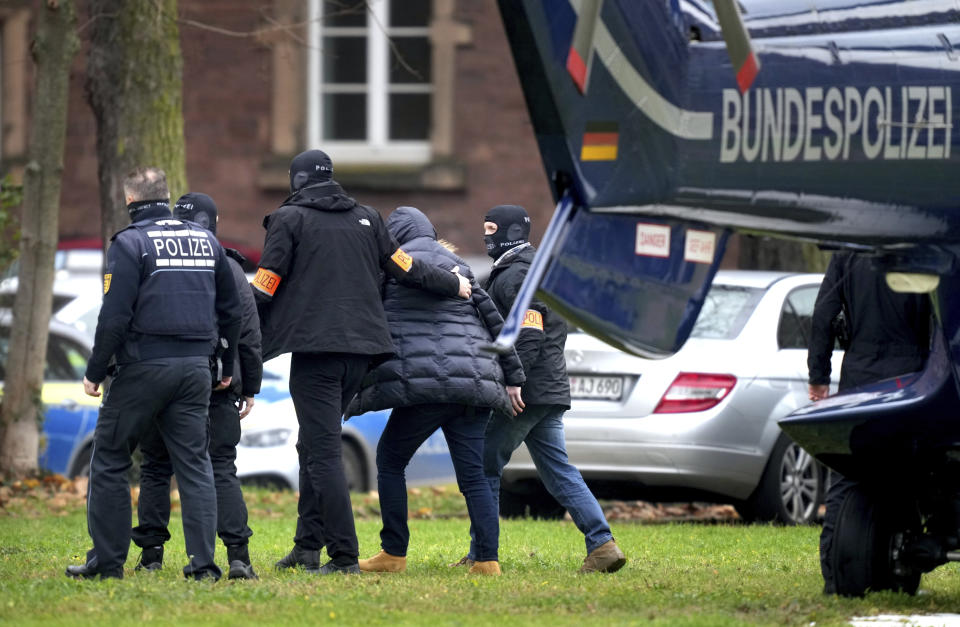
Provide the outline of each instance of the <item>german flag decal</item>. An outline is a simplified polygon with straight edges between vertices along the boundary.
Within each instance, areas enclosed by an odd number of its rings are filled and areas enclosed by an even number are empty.
[[[400,267],[405,272],[409,272],[412,266],[413,258],[402,250],[399,247],[391,257],[394,263]]]
[[[588,122],[584,133],[581,154],[581,161],[612,161],[617,159],[618,147],[618,124],[614,122]]]
[[[274,295],[282,278],[277,274],[260,266],[252,282],[253,287],[259,291],[270,296]]]
[[[543,331],[543,320],[542,315],[539,311],[532,309],[528,309],[525,314],[521,325],[521,329],[526,328],[539,329],[537,330]]]

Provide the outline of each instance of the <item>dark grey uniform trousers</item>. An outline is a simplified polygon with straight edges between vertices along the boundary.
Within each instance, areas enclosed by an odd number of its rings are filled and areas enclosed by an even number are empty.
[[[217,497],[217,533],[227,548],[246,546],[252,533],[248,525],[248,516],[235,464],[237,452],[236,448],[241,436],[239,411],[231,391],[214,392],[210,397],[209,416],[209,440],[208,449],[212,465]],[[151,428],[140,443],[143,454],[139,499],[137,509],[139,525],[133,529],[133,542],[142,548],[160,546],[170,539],[168,527],[170,516],[170,480],[173,470],[167,451],[158,429]]]
[[[88,554],[88,565],[99,572],[121,572],[127,557],[131,536],[131,505],[127,473],[131,465],[131,454],[149,427],[155,423],[170,457],[181,493],[183,524],[186,548],[190,561],[184,568],[185,576],[209,572],[219,577],[221,572],[214,562],[216,519],[216,497],[211,463],[207,451],[207,413],[211,382],[208,358],[204,356],[152,359],[122,366],[105,395],[98,418],[91,461],[87,513],[89,533],[93,541],[93,548]]]

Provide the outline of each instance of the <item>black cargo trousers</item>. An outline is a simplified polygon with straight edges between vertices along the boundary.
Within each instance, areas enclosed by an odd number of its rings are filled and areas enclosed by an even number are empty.
[[[94,545],[88,554],[88,566],[102,573],[122,574],[131,539],[131,499],[127,473],[132,464],[131,455],[140,440],[154,426],[167,450],[180,487],[186,552],[191,559],[183,571],[186,576],[211,574],[217,578],[222,574],[214,561],[216,522],[216,497],[212,470],[207,448],[207,415],[211,381],[208,356],[192,356],[149,359],[121,366],[104,396],[95,430],[89,482],[87,511],[88,529]]]
[[[208,450],[216,489],[217,533],[228,550],[228,562],[237,559],[248,562],[246,547],[252,532],[248,525],[248,514],[236,468],[237,446],[241,436],[240,418],[236,395],[230,389],[210,393],[208,433]],[[154,427],[142,438],[141,445],[143,458],[138,506],[138,526],[133,528],[133,542],[141,548],[160,546],[170,539],[168,528],[171,510],[170,501],[170,478],[173,473],[171,460],[159,431]]]

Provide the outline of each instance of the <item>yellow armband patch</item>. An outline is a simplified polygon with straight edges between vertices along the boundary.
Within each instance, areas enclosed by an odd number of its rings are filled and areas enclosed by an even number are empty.
[[[263,293],[273,296],[278,288],[281,278],[278,274],[261,267],[259,268],[252,282],[253,287]]]
[[[108,273],[104,275],[103,294],[107,294],[110,288],[112,279],[112,273]]]
[[[524,319],[521,325],[521,329],[526,328],[531,328],[544,331],[542,314],[538,311],[529,308],[525,314]]]
[[[391,260],[395,263],[405,272],[409,272],[413,263],[413,258],[402,250],[399,247],[391,257]]]

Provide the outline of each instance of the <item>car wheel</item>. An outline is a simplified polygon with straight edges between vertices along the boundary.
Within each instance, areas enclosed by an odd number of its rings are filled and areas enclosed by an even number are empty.
[[[745,522],[775,522],[788,525],[810,524],[816,520],[818,509],[823,499],[824,487],[824,468],[809,454],[782,432],[772,451],[758,486],[749,498],[735,507]]]
[[[92,453],[92,447],[88,445],[78,454],[72,466],[69,474],[70,478],[85,477],[89,477],[90,464]]]
[[[505,518],[520,518],[527,517],[548,520],[557,520],[562,519],[566,511],[564,507],[558,503],[539,481],[526,481],[509,484],[501,483],[500,498],[500,515]]]
[[[355,445],[347,440],[344,439],[342,449],[342,460],[347,487],[350,492],[362,492],[367,490],[366,474],[365,470],[363,457]]]
[[[880,499],[859,486],[850,490],[840,507],[836,526],[831,560],[838,593],[844,596],[862,596],[868,591],[890,590],[915,594],[919,586],[921,573],[896,560],[905,538],[919,528],[919,520],[909,507],[890,502],[886,497]]]

